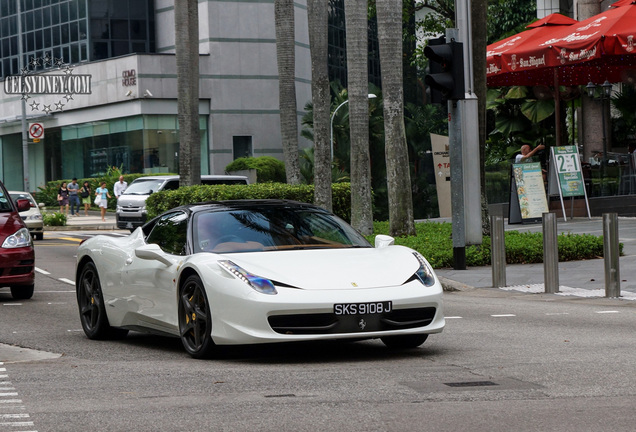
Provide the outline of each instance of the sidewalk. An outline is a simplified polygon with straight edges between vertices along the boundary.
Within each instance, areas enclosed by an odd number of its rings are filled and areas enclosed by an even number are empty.
[[[67,226],[45,226],[43,231],[58,231],[81,230],[117,230],[115,212],[107,212],[105,216],[105,223],[101,219],[101,215],[99,211],[89,210],[88,215],[86,217],[83,209],[79,212],[79,216],[73,216],[69,213],[67,216]]]
[[[573,295],[581,297],[605,297],[605,264],[603,258],[593,260],[562,262],[558,264],[560,295]],[[636,300],[636,218],[618,217],[619,241],[624,244],[623,253],[619,260],[621,298]],[[506,287],[499,289],[538,293],[544,293],[544,265],[540,264],[510,264],[506,266]],[[443,269],[436,270],[436,274],[442,279],[446,289],[492,288],[492,269],[489,265],[482,267],[469,267],[465,270]],[[557,232],[563,233],[603,235],[602,217],[595,217],[590,220],[586,218],[574,218],[564,222],[562,218],[557,220]],[[509,225],[506,220],[505,230],[516,230],[520,232],[542,232],[542,224],[523,225],[519,224]]]

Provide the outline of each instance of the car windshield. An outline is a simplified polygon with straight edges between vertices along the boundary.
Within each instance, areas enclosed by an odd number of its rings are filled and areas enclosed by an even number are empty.
[[[233,210],[202,212],[195,215],[194,224],[194,246],[195,252],[233,253],[258,251],[365,247],[371,247],[368,241],[350,226],[340,219],[330,214],[316,210],[299,208],[276,207],[253,210]]]
[[[131,183],[123,193],[125,195],[148,195],[158,190],[160,186],[164,183],[165,179],[146,179],[140,178]]]

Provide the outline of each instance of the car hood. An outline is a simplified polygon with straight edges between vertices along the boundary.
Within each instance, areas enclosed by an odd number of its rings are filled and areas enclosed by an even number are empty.
[[[379,249],[372,248],[256,252],[252,253],[228,254],[224,256],[250,273],[269,279],[276,283],[289,285],[293,287],[311,290],[367,288],[402,285],[419,269],[420,265],[412,250],[401,246],[392,246]]]

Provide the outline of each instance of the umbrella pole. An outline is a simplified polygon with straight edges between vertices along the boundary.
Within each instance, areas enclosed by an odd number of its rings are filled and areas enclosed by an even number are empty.
[[[561,121],[560,114],[561,116],[560,101],[560,94],[559,85],[558,70],[556,67],[554,70],[554,87],[555,109],[555,126],[556,142],[556,146],[559,147],[562,145],[561,126]]]

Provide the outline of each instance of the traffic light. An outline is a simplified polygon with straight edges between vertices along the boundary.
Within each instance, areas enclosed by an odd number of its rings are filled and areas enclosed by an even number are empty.
[[[425,82],[431,89],[431,98],[433,103],[440,103],[444,100],[460,100],[465,98],[464,70],[463,59],[463,44],[454,40],[446,43],[444,37],[430,40],[424,51],[425,55],[429,60],[430,73],[425,76]]]

